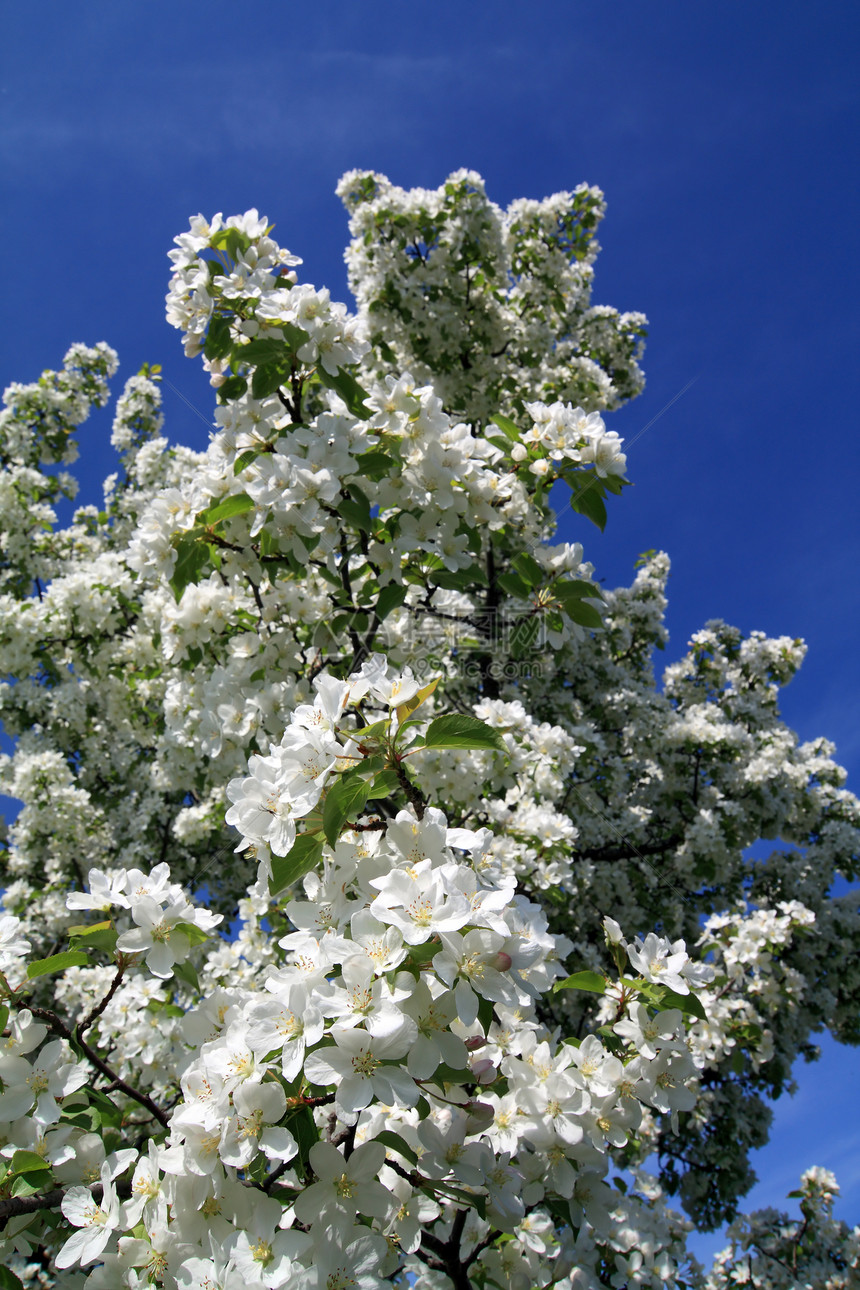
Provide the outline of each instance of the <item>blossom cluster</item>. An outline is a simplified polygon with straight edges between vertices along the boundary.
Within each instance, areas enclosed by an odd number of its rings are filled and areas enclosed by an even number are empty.
[[[170,882],[169,867],[162,863],[146,875],[137,870],[106,873],[94,868],[89,875],[89,892],[73,892],[65,901],[70,910],[96,909],[105,912],[116,906],[128,910],[135,927],[121,934],[115,944],[124,955],[143,955],[149,971],[156,977],[167,978],[172,975],[174,966],[187,958],[195,932],[206,934],[222,921],[222,916],[192,905],[179,884]]]
[[[305,334],[296,356],[310,367],[319,363],[333,376],[341,366],[357,361],[368,348],[355,319],[349,318],[345,305],[331,302],[327,289],[318,291],[308,284],[297,284],[293,267],[302,261],[269,238],[266,220],[253,210],[224,220],[220,213],[207,222],[201,214],[192,220],[189,232],[176,238],[176,249],[169,253],[175,267],[167,297],[167,321],[182,329],[186,354],[192,357],[202,350],[216,304],[222,302],[231,317],[230,338],[241,344],[256,340],[284,340],[285,327],[299,327]],[[204,357],[215,387],[224,382],[219,357]],[[202,253],[215,252],[216,258],[203,258]]]
[[[536,396],[550,403],[561,401],[593,411],[618,406],[642,390],[643,376],[638,364],[648,323],[643,314],[590,305],[593,267],[599,248],[595,234],[606,208],[600,189],[584,184],[541,201],[517,200],[505,212],[488,199],[481,176],[463,169],[452,174],[440,188],[403,190],[378,173],[353,171],[343,176],[338,191],[350,216],[351,243],[347,253],[350,281],[374,350],[369,363],[378,374],[411,369],[421,381],[433,379],[447,407],[461,411],[469,421],[486,420]]]
[[[607,432],[603,419],[596,411],[586,414],[583,409],[557,402],[550,405],[539,403],[526,404],[526,409],[534,420],[534,426],[524,437],[525,443],[533,443],[545,448],[551,461],[565,460],[585,464],[593,464],[598,476],[616,475],[623,476],[626,466],[626,457],[620,450],[621,440],[615,432]],[[533,474],[546,474],[550,463],[540,458],[529,466]]]
[[[628,1263],[627,1210],[605,1182],[611,1148],[622,1148],[641,1123],[643,1104],[668,1112],[691,1105],[684,1083],[694,1074],[680,1010],[651,1013],[642,1003],[629,1024],[617,1021],[609,1048],[595,1036],[563,1042],[540,1023],[536,1004],[562,973],[569,942],[550,933],[541,909],[515,892],[515,880],[492,858],[490,831],[449,827],[442,810],[416,805],[366,833],[348,826],[324,848],[321,867],[279,913],[291,929],[277,941],[281,954],[244,987],[198,999],[182,1020],[183,1055],[174,1059],[182,1097],[168,1117],[166,1142],[100,1156],[101,1141],[61,1125],[58,1101],[86,1085],[92,1049],[76,1062],[56,1040],[44,1046],[34,1067],[20,1055],[37,1046],[48,1032],[25,1007],[16,1013],[11,1056],[4,1058],[0,1117],[29,1119],[6,1133],[11,1153],[38,1145],[53,1169],[92,1151],[100,1195],[76,1185],[65,1192],[61,1212],[75,1230],[56,1252],[57,1269],[99,1263],[86,1284],[132,1284],[127,1277],[149,1271],[169,1285],[197,1285],[235,1272],[252,1285],[315,1284],[323,1249],[335,1267],[362,1266],[363,1285],[377,1287],[393,1269],[393,1252],[416,1253],[427,1225],[460,1224],[461,1236],[449,1238],[451,1265],[470,1255],[493,1268],[495,1231],[510,1231],[521,1268],[552,1263],[555,1275],[601,1253],[585,1233],[600,1232],[602,1245]],[[348,705],[382,709],[396,742],[405,705],[419,706],[424,694],[411,674],[393,674],[383,656],[375,655],[345,681],[320,674],[314,704],[300,705],[271,765],[253,764],[252,775],[231,785],[242,845],[282,856],[289,848],[279,828],[285,806],[294,805],[301,820],[361,761],[363,743],[335,738]],[[91,870],[88,890],[66,897],[71,910],[128,911],[137,927],[117,938],[118,980],[132,962],[163,981],[189,954],[188,928],[208,933],[218,920],[189,904],[162,864],[150,873]],[[682,947],[647,942],[641,948],[643,981],[693,971]],[[639,1284],[658,1284],[673,1237],[666,1228],[648,1260],[638,1262]],[[576,1249],[552,1235],[552,1207],[563,1203],[579,1239]],[[263,861],[257,886],[260,911],[273,918],[271,866]],[[194,1214],[218,1217],[218,1242],[208,1243]],[[27,949],[12,918],[5,935],[9,956]],[[467,1230],[456,1216],[458,1203],[474,1211]],[[263,1192],[253,1208],[245,1200],[248,1184]],[[423,746],[408,732],[406,752]]]

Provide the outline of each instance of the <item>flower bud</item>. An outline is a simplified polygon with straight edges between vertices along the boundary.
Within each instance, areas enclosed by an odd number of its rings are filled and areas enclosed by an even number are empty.
[[[495,1113],[494,1109],[491,1105],[474,1100],[468,1107],[468,1115],[466,1125],[466,1134],[477,1134],[483,1132],[492,1124]]]

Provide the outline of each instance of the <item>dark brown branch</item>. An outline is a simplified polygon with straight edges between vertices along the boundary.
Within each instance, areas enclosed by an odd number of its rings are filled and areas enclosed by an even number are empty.
[[[293,1163],[292,1161],[282,1161],[270,1175],[269,1174],[262,1184],[262,1190],[268,1192],[275,1183],[292,1167]]]
[[[474,1263],[483,1251],[491,1245],[503,1234],[499,1229],[493,1229],[475,1248],[464,1262],[464,1267],[467,1269]]]
[[[421,791],[410,779],[404,767],[398,762],[393,766],[399,782],[407,798],[413,807],[419,820],[423,819],[428,800]]]
[[[4,1228],[10,1218],[47,1209],[59,1209],[67,1189],[57,1188],[49,1192],[27,1197],[15,1197],[0,1201],[0,1231]],[[128,1199],[132,1193],[130,1181],[119,1181],[114,1184],[119,1199]],[[101,1184],[97,1184],[92,1187],[91,1192],[94,1202],[100,1203],[103,1196],[103,1188]]]
[[[75,1030],[75,1039],[79,1044],[84,1033],[103,1012],[113,997],[121,982],[126,968],[126,962],[123,958],[119,960],[115,977],[107,993],[98,1005],[94,1007],[78,1025]]]
[[[170,838],[170,831],[171,819],[169,815],[165,819],[162,831],[160,854],[160,863],[163,863],[166,859]]]
[[[34,1016],[46,1021],[54,1032],[79,1047],[93,1066],[111,1082],[114,1087],[146,1109],[166,1130],[169,1126],[168,1117],[160,1107],[146,1094],[139,1091],[118,1076],[89,1045],[85,1040],[76,1037],[70,1028],[54,1013],[46,1009],[31,1006],[30,1010]]]
[[[683,835],[674,835],[666,839],[649,843],[634,844],[625,842],[615,848],[606,846],[578,849],[574,853],[575,858],[603,862],[611,862],[624,859],[632,859],[664,853],[678,847],[684,840]]]
[[[248,579],[259,615],[259,623],[261,631],[265,630],[266,634],[270,634],[266,626],[264,608],[259,587],[251,578]]]
[[[458,1209],[453,1222],[451,1235],[445,1243],[425,1229],[422,1233],[421,1243],[439,1259],[456,1290],[471,1290],[471,1284],[466,1265],[460,1257],[460,1244],[467,1215],[466,1209]]]

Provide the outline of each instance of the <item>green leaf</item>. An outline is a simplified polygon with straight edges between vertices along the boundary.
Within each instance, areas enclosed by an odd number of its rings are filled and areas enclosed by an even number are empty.
[[[466,568],[454,571],[443,568],[431,569],[428,575],[429,581],[434,585],[447,590],[458,590],[469,591],[477,584],[483,586],[487,585],[487,576],[485,570],[477,564],[472,564]]]
[[[370,503],[366,494],[360,486],[354,481],[345,486],[349,494],[358,504],[370,511]],[[361,570],[356,570],[357,575],[360,575]]]
[[[288,322],[280,322],[278,325],[283,334],[288,345],[296,352],[300,349],[309,342],[310,336],[308,332],[296,324]]]
[[[291,358],[280,362],[260,364],[253,369],[251,380],[251,392],[254,399],[262,400],[273,394],[283,386],[289,382],[292,374],[292,363]]]
[[[62,1122],[67,1122],[86,1131],[95,1131],[99,1126],[97,1115],[94,1108],[90,1106],[86,1088],[66,1096],[63,1100],[61,1115]]]
[[[224,250],[233,261],[237,261],[242,253],[251,246],[251,240],[249,236],[236,227],[222,228],[211,237],[209,244],[213,249]]]
[[[437,676],[417,691],[411,698],[396,706],[396,712],[400,730],[404,727],[405,723],[417,710],[435,691],[441,678]]]
[[[16,1150],[13,1155],[10,1170],[13,1175],[27,1172],[51,1171],[51,1165],[37,1153],[27,1150]]]
[[[499,586],[510,595],[520,599],[529,599],[531,590],[528,584],[517,574],[510,570],[497,573],[495,580]]]
[[[507,439],[500,436],[484,435],[486,441],[496,447],[501,451],[507,453],[510,447],[510,443]]]
[[[458,714],[450,714],[435,719],[429,726],[424,739],[424,746],[428,748],[450,748],[507,751],[498,731],[479,719],[470,716]]]
[[[459,1202],[460,1205],[468,1210],[475,1209],[481,1217],[485,1217],[487,1197],[478,1193],[468,1192],[451,1184],[428,1179],[428,1184],[426,1188],[421,1188],[427,1195],[440,1194],[446,1196]]]
[[[69,929],[70,945],[71,950],[79,950],[85,947],[91,949],[99,949],[111,954],[114,952],[118,934],[111,921],[107,920],[96,924]]]
[[[349,817],[358,813],[364,806],[370,793],[371,782],[354,771],[343,775],[326,793],[323,814],[323,826],[326,838],[330,846],[335,846],[342,827]]]
[[[174,1004],[167,1003],[161,1000],[150,1000],[146,1006],[147,1010],[155,1014],[162,1014],[171,1017],[182,1017],[186,1015],[184,1009]]]
[[[695,1016],[699,1020],[707,1021],[707,1014],[699,998],[695,994],[681,995],[663,986],[662,998],[659,1004],[659,1010],[664,1011],[672,1008],[680,1010],[683,1014]]]
[[[377,480],[383,478],[390,473],[391,469],[397,466],[395,459],[386,453],[376,450],[370,450],[355,457],[358,474]]]
[[[223,404],[239,399],[247,390],[247,380],[244,376],[236,375],[232,375],[225,380],[218,388],[217,393],[220,404]]]
[[[468,1068],[455,1069],[442,1062],[437,1068],[429,1082],[436,1083],[442,1082],[446,1084],[464,1084],[473,1083],[475,1079],[474,1073]]]
[[[210,360],[216,360],[227,356],[231,351],[233,344],[230,333],[230,323],[228,319],[222,316],[216,315],[211,320],[209,326],[203,352],[206,358]]]
[[[283,331],[285,338],[271,337],[261,337],[236,346],[233,352],[233,359],[236,364],[262,365],[286,364],[290,367],[293,353],[304,346],[310,339],[309,334],[303,329],[292,323],[278,323],[279,329]]]
[[[209,934],[195,924],[182,921],[178,921],[175,925],[175,929],[182,932],[192,947],[203,943],[209,940]]]
[[[389,719],[383,719],[364,726],[359,727],[349,732],[349,737],[362,742],[379,738],[384,736],[389,726]]]
[[[607,521],[607,512],[596,476],[587,477],[594,482],[584,482],[581,474],[573,476],[569,481],[572,491],[571,504],[572,509],[588,518],[603,532]]]
[[[545,585],[547,578],[547,573],[529,553],[521,552],[512,561],[513,567],[532,589]]]
[[[191,583],[196,583],[200,574],[209,561],[209,548],[199,529],[194,529],[174,536],[172,543],[177,553],[177,561],[170,579],[170,586],[178,603],[181,599],[185,587]]]
[[[371,410],[365,406],[365,400],[369,397],[368,393],[350,373],[341,367],[334,377],[319,363],[316,369],[317,374],[322,384],[334,390],[342,399],[353,416],[363,420],[368,419],[373,415]]]
[[[581,971],[570,976],[562,981],[555,983],[553,990],[557,991],[563,989],[577,989],[599,994],[604,994],[606,989],[606,979],[602,974],[592,971]]]
[[[28,1197],[40,1192],[46,1185],[49,1180],[41,1172],[26,1172],[16,1176],[12,1182],[11,1191],[12,1197]]]
[[[292,379],[294,363],[294,351],[308,340],[307,333],[292,326],[289,341],[271,337],[257,339],[234,347],[231,359],[235,367],[245,364],[253,367],[251,386],[253,396],[258,399],[267,397]],[[299,343],[290,345],[293,339]]]
[[[604,625],[603,619],[598,610],[575,597],[571,597],[564,605],[564,612],[574,622],[592,630],[601,630]]]
[[[64,971],[70,967],[87,965],[89,961],[88,955],[82,952],[71,950],[28,964],[27,971],[28,980]]]
[[[376,1134],[375,1139],[404,1157],[411,1165],[416,1166],[419,1158],[417,1154],[401,1136],[390,1130],[383,1130]]]
[[[200,987],[199,983],[199,979],[195,968],[191,961],[186,959],[185,961],[175,963],[173,969],[175,976],[186,983],[195,991],[199,991]]]
[[[553,583],[550,588],[553,595],[563,603],[571,599],[592,598],[600,600],[604,599],[602,590],[599,585],[592,582],[580,580],[564,579]]]
[[[86,1090],[91,1104],[97,1113],[101,1124],[106,1124],[118,1129],[122,1121],[122,1113],[106,1094],[87,1085]]]
[[[553,632],[562,633],[564,630],[564,623],[561,614],[549,609],[543,616],[543,621],[548,629]]]
[[[294,1136],[298,1145],[300,1158],[303,1165],[307,1163],[310,1150],[319,1139],[319,1131],[316,1125],[311,1108],[305,1106],[299,1108],[287,1120],[285,1125]]]
[[[282,338],[266,337],[239,344],[233,350],[233,360],[237,365],[246,364],[253,366],[283,363],[289,363],[291,356],[290,348]]]
[[[273,895],[287,888],[317,865],[322,853],[323,840],[318,833],[307,832],[298,835],[291,849],[285,857],[272,856],[272,878],[270,882],[270,893]]]
[[[229,496],[200,514],[198,518],[204,525],[211,526],[223,520],[254,509],[255,503],[245,492]]]
[[[492,423],[499,427],[503,432],[507,438],[514,442],[518,442],[521,438],[521,432],[513,421],[509,418],[501,414],[497,414],[491,418]]]
[[[396,771],[386,770],[373,779],[367,800],[375,800],[387,798],[396,792],[401,786]]]
[[[365,498],[364,504],[351,498],[343,498],[337,506],[338,513],[351,525],[368,533],[372,533],[372,520],[369,504]]]
[[[407,593],[407,587],[390,584],[381,589],[375,605],[375,611],[380,621],[384,620],[394,609],[399,607],[404,603]]]
[[[233,470],[234,476],[239,474],[259,456],[261,455],[260,450],[250,448],[243,451],[235,460]]]
[[[494,1020],[494,1009],[492,1001],[483,997],[479,997],[478,1010],[478,1020],[483,1032],[485,1036],[489,1034],[490,1028]]]
[[[441,944],[437,937],[419,944],[410,946],[407,955],[407,962],[419,967],[431,961],[434,956],[440,952]]]
[[[26,1290],[22,1281],[8,1268],[0,1266],[0,1290]]]

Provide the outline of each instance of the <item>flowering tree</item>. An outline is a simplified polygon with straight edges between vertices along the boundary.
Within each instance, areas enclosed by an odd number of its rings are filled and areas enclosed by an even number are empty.
[[[802,1175],[800,1188],[789,1194],[800,1201],[801,1221],[793,1221],[785,1214],[770,1208],[738,1220],[729,1227],[731,1245],[717,1257],[712,1272],[704,1281],[705,1290],[725,1290],[738,1285],[760,1286],[775,1290],[793,1290],[800,1285],[822,1290],[839,1290],[857,1285],[860,1278],[860,1227],[852,1231],[832,1217],[833,1200],[839,1189],[834,1175],[825,1169],[811,1167]]]
[[[122,469],[106,483],[104,509],[85,506],[61,529],[54,507],[74,494],[75,429],[106,399],[117,356],[106,345],[72,347],[61,370],[8,390],[0,424],[2,722],[18,743],[3,765],[3,789],[24,804],[5,841],[5,917],[0,924],[4,1043],[0,1060],[0,1207],[8,1285],[232,1287],[559,1287],[703,1285],[671,1194],[704,1226],[732,1215],[751,1180],[747,1152],[767,1137],[767,1105],[822,1027],[857,1042],[857,895],[829,896],[834,877],[856,878],[859,811],[824,740],[802,746],[778,719],[777,692],[801,663],[803,646],[710,623],[656,688],[651,655],[664,644],[666,556],[647,555],[630,590],[604,591],[578,544],[553,544],[552,486],[600,529],[626,482],[623,446],[601,415],[639,392],[643,317],[590,304],[602,195],[592,187],[498,210],[475,175],[458,172],[437,192],[403,192],[377,174],[347,174],[339,190],[351,217],[350,270],[357,315],[306,283],[258,214],[194,221],[176,241],[167,313],[217,390],[216,429],[204,453],[171,446],[163,436],[157,369],[132,377],[117,404],[113,435]],[[830,1226],[839,1268],[856,1266],[856,1237]],[[821,1251],[805,1237],[794,1241],[795,1273]],[[780,840],[767,862],[743,857],[760,837]],[[728,1255],[708,1285],[734,1284]]]

